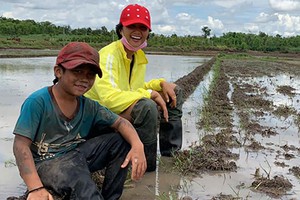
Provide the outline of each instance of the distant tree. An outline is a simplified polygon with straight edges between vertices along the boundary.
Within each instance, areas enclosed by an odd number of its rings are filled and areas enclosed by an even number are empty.
[[[205,25],[202,29],[203,33],[203,37],[206,38],[210,36],[211,29],[206,26]]]
[[[267,37],[268,35],[267,34],[263,32],[259,32],[259,37]]]
[[[71,28],[68,24],[67,26],[59,27],[63,30],[63,34],[70,34],[71,32]]]
[[[109,35],[109,32],[105,26],[102,26],[101,29],[101,34],[105,35]]]
[[[221,50],[226,49],[248,51],[246,50],[263,51],[300,52],[300,35],[291,37],[287,37],[277,34],[273,36],[260,31],[258,34],[249,33],[231,32],[223,33],[223,36],[217,37],[215,35],[211,36],[211,29],[205,26],[201,29],[204,34],[180,36],[174,33],[169,36],[161,34],[150,33],[149,47],[163,50],[167,49],[174,50],[194,50],[217,49]],[[49,47],[53,46],[56,48],[64,44],[69,41],[83,41],[88,42],[97,47],[102,47],[107,44],[118,39],[118,38],[114,29],[109,31],[105,26],[94,30],[88,27],[72,29],[69,25],[65,26],[57,26],[48,21],[40,22],[36,22],[32,20],[21,20],[0,16],[0,34],[1,38],[7,38],[8,40],[12,40],[26,36],[25,38],[40,38],[35,35],[43,35],[42,43],[35,42],[36,47],[49,45]],[[5,40],[0,39],[0,44],[7,45]],[[29,44],[24,43],[25,46]],[[19,48],[20,43],[18,43]]]

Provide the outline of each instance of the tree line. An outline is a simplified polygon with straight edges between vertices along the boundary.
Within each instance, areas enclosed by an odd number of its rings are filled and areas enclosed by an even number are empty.
[[[268,35],[263,32],[259,32],[259,34],[235,32],[228,32],[219,37],[211,36],[211,29],[206,26],[202,28],[202,35],[193,35],[179,36],[175,33],[169,36],[161,34],[150,33],[150,38],[147,46],[153,50],[162,51],[188,51],[211,50],[217,50],[248,51],[246,50],[271,52],[275,51],[284,52],[300,52],[300,36],[284,37],[278,34],[276,36]],[[30,43],[44,45],[50,47],[60,47],[71,41],[81,41],[90,43],[95,46],[100,47],[118,39],[115,30],[109,30],[104,26],[98,29],[84,28],[79,28],[73,29],[69,26],[57,26],[48,21],[40,22],[36,22],[33,20],[21,20],[10,18],[0,17],[0,47],[6,44],[8,46],[17,43],[21,44],[24,39],[24,45],[30,45]],[[4,40],[12,39],[14,41],[10,43]]]

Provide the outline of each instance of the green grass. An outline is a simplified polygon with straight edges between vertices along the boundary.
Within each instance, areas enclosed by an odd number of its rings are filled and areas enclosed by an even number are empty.
[[[221,59],[225,57],[222,57],[227,55],[219,55],[214,65],[213,66],[213,78],[208,90],[208,92],[204,97],[204,104],[203,108],[201,112],[201,121],[203,125],[204,130],[206,131],[210,131],[212,130],[211,123],[212,125],[211,121],[213,118],[212,116],[214,111],[210,109],[213,107],[210,105],[212,97],[212,92],[217,86],[216,84],[218,79],[220,75]]]

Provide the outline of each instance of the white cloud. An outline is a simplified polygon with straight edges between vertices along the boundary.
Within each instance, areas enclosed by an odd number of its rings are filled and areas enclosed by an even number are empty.
[[[13,13],[11,12],[5,12],[1,15],[4,17],[9,18],[14,18]]]
[[[258,14],[260,15],[258,16],[257,16],[255,21],[259,23],[269,23],[271,21],[276,21],[277,19],[277,17],[275,15],[271,14],[272,15],[263,12]]]
[[[224,26],[221,20],[217,19],[212,18],[214,17],[208,16],[208,26],[212,29],[216,29],[221,30],[225,27]]]
[[[300,10],[300,1],[298,0],[269,0],[270,5],[274,10],[279,11],[287,11]]]
[[[288,37],[295,36],[297,34],[294,32],[284,32],[283,35],[284,37]]]
[[[156,30],[159,30],[157,31],[163,34],[170,35],[174,33],[176,33],[176,29],[175,26],[167,25],[163,26],[159,25],[160,26],[156,26]]]
[[[300,32],[300,16],[296,17],[297,16],[291,16],[288,14],[276,14],[274,15],[278,16],[278,20],[280,25],[284,27],[286,29],[290,31],[288,32]]]
[[[248,24],[248,26],[245,26],[245,30],[247,27],[250,31],[251,26],[258,26],[257,31],[265,32],[269,35],[275,35],[277,34],[282,35],[286,37],[292,36],[299,35],[300,31],[300,16],[292,16],[289,14],[282,14],[278,13],[268,14],[262,14],[262,13],[257,17],[256,22],[259,22],[255,24]]]
[[[69,25],[73,28],[78,28],[89,27],[93,29],[104,26],[109,30],[114,29],[119,20],[119,16],[123,8],[130,3],[138,3],[145,6],[150,10],[152,21],[152,31],[157,34],[163,34],[170,35],[174,33],[178,35],[202,35],[201,27],[207,26],[211,29],[213,34],[219,36],[229,31],[236,32],[257,33],[260,31],[269,34],[278,34],[287,36],[294,35],[300,35],[300,13],[296,9],[300,10],[300,0],[209,0],[140,0],[127,0],[123,1],[115,0],[104,0],[100,1],[90,0],[30,0],[0,0],[0,16],[19,19],[32,19],[38,22],[45,21],[49,21],[56,25]]]
[[[191,15],[190,15],[187,13],[181,13],[177,14],[176,18],[179,20],[186,21],[188,21],[192,19]]]
[[[246,0],[217,0],[213,1],[215,4],[225,8],[231,8],[235,6],[246,2]]]
[[[259,33],[259,26],[253,23],[246,23],[244,26],[244,31],[245,29],[246,33],[251,33],[255,34]]]

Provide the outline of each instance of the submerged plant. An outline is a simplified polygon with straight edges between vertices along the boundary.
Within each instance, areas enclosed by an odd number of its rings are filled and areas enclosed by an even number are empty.
[[[14,159],[10,159],[10,160],[5,161],[5,165],[6,169],[7,167],[11,167],[16,166],[16,161]]]

